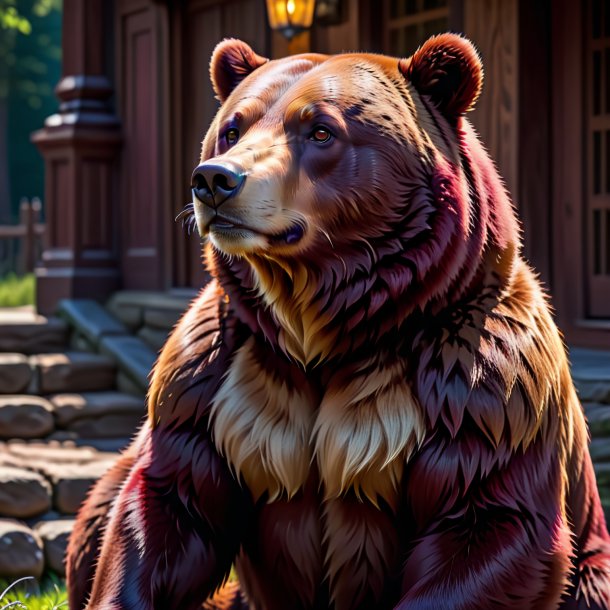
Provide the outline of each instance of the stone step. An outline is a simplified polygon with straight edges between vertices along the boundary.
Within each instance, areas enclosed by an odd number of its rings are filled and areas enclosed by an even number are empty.
[[[51,508],[52,500],[52,488],[46,478],[37,472],[23,467],[0,465],[0,517],[10,517],[24,519],[43,514]]]
[[[52,403],[44,398],[31,395],[10,395],[8,396],[0,396],[0,439],[23,438],[21,439],[43,438],[52,432],[55,426]]]
[[[68,327],[65,321],[52,317],[48,318],[37,314],[32,308],[3,308],[0,318],[0,352],[32,354],[56,352],[65,349],[68,339]]]
[[[570,347],[569,354],[572,376],[580,398],[584,402],[610,403],[610,351]]]
[[[143,326],[148,326],[169,331],[197,294],[196,290],[176,290],[168,292],[134,291],[121,291],[114,293],[106,304],[107,309],[133,331]]]
[[[52,508],[62,515],[71,515],[75,514],[86,496],[89,489],[112,465],[118,457],[119,453],[98,451],[90,447],[76,447],[55,441],[49,442],[24,442],[12,441],[7,443],[0,443],[0,466],[8,469],[8,477],[15,470],[15,477],[25,471],[41,476],[49,483],[52,496]],[[37,507],[36,513],[46,512]],[[32,514],[35,508],[31,508]]]
[[[75,437],[94,439],[122,437],[127,437],[133,434],[145,415],[144,398],[114,391],[105,392],[89,392],[51,395],[48,399],[52,405],[56,426],[59,430],[64,430],[76,433]]]
[[[30,395],[0,395],[0,440],[57,438],[63,440],[95,439],[99,440],[124,439],[132,436],[147,415],[143,396],[137,397],[115,391],[72,393],[55,394],[45,397]]]
[[[73,331],[84,337],[93,350],[97,350],[101,337],[112,335],[125,335],[129,332],[123,323],[118,320],[96,301],[87,299],[65,299],[60,302],[58,308],[58,316],[66,320]]]
[[[29,361],[35,372],[37,384],[35,389],[36,393],[47,394],[69,392],[102,391],[114,389],[116,385],[116,372],[114,362],[106,356],[84,352],[67,351],[63,353],[41,354],[30,357]]]
[[[100,343],[100,349],[101,353],[113,359],[120,371],[130,379],[143,393],[147,392],[149,375],[157,356],[156,352],[140,338],[132,336],[109,336],[103,338]]]
[[[50,479],[53,487],[53,508],[61,514],[68,515],[75,515],[87,496],[90,489],[97,480],[111,467],[118,456],[113,456],[108,459],[100,459],[84,464],[55,464],[39,465],[40,470]]]
[[[33,371],[26,356],[19,353],[0,353],[0,394],[18,394],[26,391],[33,379]]]
[[[138,422],[145,413],[144,398],[113,391],[104,392],[89,392],[62,394],[54,394],[48,398],[53,406],[53,413],[57,427],[62,430],[75,430],[82,422],[96,421],[103,417],[114,415],[122,415],[129,416],[131,420]],[[114,434],[102,434],[98,437],[118,436],[128,436],[133,433],[133,428]],[[95,434],[89,438],[98,438]]]

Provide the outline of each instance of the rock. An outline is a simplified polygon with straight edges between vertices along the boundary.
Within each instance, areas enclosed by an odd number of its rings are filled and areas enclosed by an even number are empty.
[[[590,432],[593,437],[599,436],[610,435],[610,405],[608,405],[597,403],[584,403],[583,405]]]
[[[0,516],[8,517],[29,518],[46,512],[51,506],[51,487],[48,481],[38,473],[23,468],[0,465]]]
[[[61,350],[67,341],[67,327],[66,323],[56,318],[48,318],[36,314],[33,309],[23,308],[17,308],[13,310],[3,309],[0,324],[0,352],[20,353],[24,354],[45,353]]]
[[[118,455],[114,459],[95,461],[87,464],[73,465],[64,464],[60,465],[50,465],[45,469],[52,481],[54,489],[54,506],[57,511],[63,514],[76,514],[91,487],[113,464]]]
[[[6,439],[15,438],[41,438],[53,431],[55,423],[52,413],[53,407],[49,401],[40,397],[28,395],[17,395],[15,396],[0,396],[0,438]]]
[[[54,409],[55,420],[60,428],[69,428],[71,424],[84,419],[89,421],[93,418],[111,415],[131,416],[130,421],[138,421],[145,413],[144,398],[137,398],[131,395],[113,391],[105,392],[92,392],[52,395],[49,399]],[[115,433],[110,436],[117,436]]]
[[[29,362],[39,371],[40,383],[40,392],[45,393],[78,392],[106,390],[113,389],[115,381],[115,368],[111,359],[100,355],[82,352],[68,352],[59,354],[51,354],[32,356]]]
[[[32,377],[32,370],[25,355],[16,353],[0,353],[0,394],[17,394],[25,391],[29,384]]]
[[[49,568],[60,575],[65,577],[65,568],[64,559],[69,537],[74,525],[74,519],[65,519],[40,521],[35,527],[36,532],[42,541],[44,549],[44,554],[46,562],[46,568]]]
[[[42,575],[44,567],[44,558],[42,541],[36,533],[24,524],[12,519],[0,519],[0,577],[10,581],[25,576],[33,576],[38,579]]]

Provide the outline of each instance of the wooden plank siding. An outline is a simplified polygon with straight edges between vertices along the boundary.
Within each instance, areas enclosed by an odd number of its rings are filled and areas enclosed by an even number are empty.
[[[518,29],[519,0],[464,0],[463,11],[463,32],[474,41],[482,57],[486,76],[483,90],[480,99],[470,117],[500,171],[510,192],[515,196],[519,191],[519,178],[518,145],[519,140],[518,121],[519,80],[518,75],[519,62]]]
[[[483,92],[470,118],[495,162],[519,213],[523,231],[525,257],[535,268],[549,288],[552,284],[551,260],[552,256],[551,151],[551,0],[542,0],[533,3],[526,0],[463,0],[463,32],[474,41],[483,59],[485,78]]]

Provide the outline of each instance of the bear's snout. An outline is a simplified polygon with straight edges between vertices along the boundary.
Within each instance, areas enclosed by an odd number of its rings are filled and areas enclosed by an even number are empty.
[[[194,169],[191,181],[191,186],[194,196],[200,201],[206,205],[216,209],[228,199],[237,194],[245,181],[246,175],[240,170],[225,162],[204,162]]]

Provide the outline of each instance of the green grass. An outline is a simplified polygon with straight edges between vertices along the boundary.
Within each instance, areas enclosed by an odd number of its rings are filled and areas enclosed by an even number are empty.
[[[0,584],[0,610],[68,610],[65,585],[57,576],[51,575],[40,585],[31,577],[20,579],[5,587]]]
[[[23,276],[18,276],[11,272],[0,279],[0,307],[14,307],[28,305],[33,305],[35,301],[35,278],[34,274],[27,274]]]

